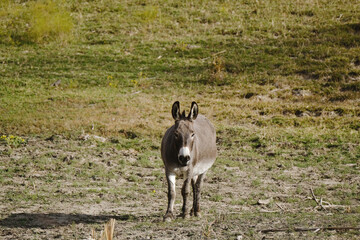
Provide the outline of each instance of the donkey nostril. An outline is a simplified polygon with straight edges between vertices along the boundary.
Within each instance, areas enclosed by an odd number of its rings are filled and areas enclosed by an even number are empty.
[[[178,158],[180,163],[186,165],[187,165],[187,164],[190,160],[190,156],[186,156],[180,155]]]

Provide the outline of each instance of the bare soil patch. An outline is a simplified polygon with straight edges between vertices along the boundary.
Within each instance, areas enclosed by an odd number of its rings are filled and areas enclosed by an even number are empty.
[[[315,167],[279,166],[269,170],[266,160],[246,164],[248,159],[239,155],[238,160],[245,164],[240,167],[223,164],[221,158],[226,155],[222,149],[219,153],[219,160],[209,172],[205,181],[201,204],[203,215],[201,219],[195,218],[188,220],[178,219],[170,223],[162,223],[162,217],[165,212],[167,202],[166,185],[161,160],[157,149],[150,150],[145,157],[141,151],[133,149],[123,149],[117,142],[77,139],[69,139],[59,136],[55,139],[29,138],[27,145],[12,149],[7,146],[1,145],[0,169],[3,174],[1,180],[0,239],[89,239],[92,227],[99,233],[103,228],[103,224],[112,218],[116,219],[115,239],[242,239],[348,239],[355,239],[359,234],[359,229],[346,229],[330,230],[323,227],[359,227],[360,217],[359,211],[360,199],[354,196],[358,192],[359,176],[351,172],[342,173],[343,179]],[[339,207],[330,207],[324,203],[326,209],[322,209],[312,197],[310,189],[315,189],[316,199],[330,203]],[[181,205],[180,182],[178,180],[176,210],[180,214]],[[315,230],[297,231],[297,228],[315,228]],[[347,167],[359,169],[358,163]]]

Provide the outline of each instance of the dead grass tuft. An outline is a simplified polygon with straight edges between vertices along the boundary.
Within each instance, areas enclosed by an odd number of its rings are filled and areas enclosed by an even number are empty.
[[[100,236],[98,239],[96,232],[94,228],[91,231],[91,240],[113,240],[115,225],[116,220],[114,219],[110,219],[108,223],[104,224],[104,230],[100,232]]]

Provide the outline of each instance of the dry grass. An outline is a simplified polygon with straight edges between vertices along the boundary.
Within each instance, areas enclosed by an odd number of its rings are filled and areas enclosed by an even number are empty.
[[[111,240],[115,239],[112,237],[114,236],[115,224],[116,220],[114,219],[110,219],[109,222],[104,225],[104,229],[105,230],[101,231],[100,236],[101,237],[97,238],[97,233],[96,235],[95,229],[92,229],[92,234],[91,232],[92,240]]]

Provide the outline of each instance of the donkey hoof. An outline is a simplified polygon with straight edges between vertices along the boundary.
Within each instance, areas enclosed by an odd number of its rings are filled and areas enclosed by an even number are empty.
[[[190,218],[190,214],[188,213],[184,213],[181,215],[183,219],[189,219]]]
[[[166,222],[170,222],[174,219],[174,215],[171,213],[166,213],[164,217],[163,216],[163,221]]]
[[[199,217],[201,218],[201,214],[200,211],[194,211],[193,207],[190,212],[191,217],[192,216]]]
[[[190,212],[190,216],[194,216],[194,209],[192,208]]]
[[[194,212],[195,217],[201,218],[201,214],[198,210],[198,212]]]

